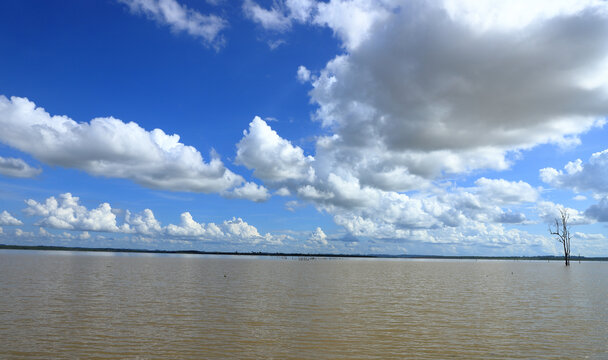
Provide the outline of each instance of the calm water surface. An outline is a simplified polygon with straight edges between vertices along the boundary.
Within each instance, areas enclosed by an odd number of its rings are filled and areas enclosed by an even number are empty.
[[[569,269],[559,263],[508,261],[436,261],[341,259],[304,261],[275,258],[136,255],[62,252],[0,251],[0,358],[182,359],[217,358],[328,358],[373,359],[402,358],[433,359],[460,358],[464,359],[545,358],[551,359],[608,358],[608,263],[573,263]]]

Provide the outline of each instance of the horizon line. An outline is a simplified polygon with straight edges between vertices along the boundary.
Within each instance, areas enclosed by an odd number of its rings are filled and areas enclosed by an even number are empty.
[[[409,259],[434,259],[489,260],[536,260],[563,261],[563,256],[553,255],[515,256],[462,255],[440,255],[418,254],[401,254],[397,255],[385,254],[359,254],[313,253],[251,251],[250,252],[228,251],[181,250],[144,249],[99,247],[78,247],[47,245],[16,245],[0,244],[0,250],[29,250],[52,251],[106,252],[127,253],[175,254],[237,256],[299,257],[314,258],[386,258]],[[577,255],[575,256],[570,256],[570,260],[591,261],[608,261],[608,256],[589,257]]]

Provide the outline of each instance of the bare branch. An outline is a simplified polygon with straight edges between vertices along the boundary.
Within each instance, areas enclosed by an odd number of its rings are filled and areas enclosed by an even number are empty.
[[[569,214],[567,210],[563,208],[560,208],[561,226],[560,225],[560,219],[556,218],[555,221],[555,232],[549,224],[549,233],[556,236],[557,240],[563,245],[566,266],[569,266],[570,242],[571,238],[569,224],[568,225],[569,218]]]

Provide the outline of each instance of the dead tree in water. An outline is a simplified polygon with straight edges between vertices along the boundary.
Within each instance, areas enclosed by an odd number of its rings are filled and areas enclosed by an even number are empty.
[[[569,267],[570,261],[570,231],[568,223],[569,217],[568,211],[564,209],[560,209],[561,221],[560,225],[560,219],[555,218],[555,232],[550,224],[549,229],[550,234],[557,236],[557,240],[563,245],[564,254],[565,258],[565,265]]]

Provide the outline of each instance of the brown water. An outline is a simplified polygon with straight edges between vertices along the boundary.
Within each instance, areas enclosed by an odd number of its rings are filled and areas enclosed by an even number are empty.
[[[436,261],[342,259],[305,261],[275,258],[136,255],[55,252],[3,251],[0,255],[0,358],[188,359],[211,358],[338,358],[361,359],[414,358],[419,359],[608,358],[608,263],[575,263],[568,269],[560,263],[509,261]]]

